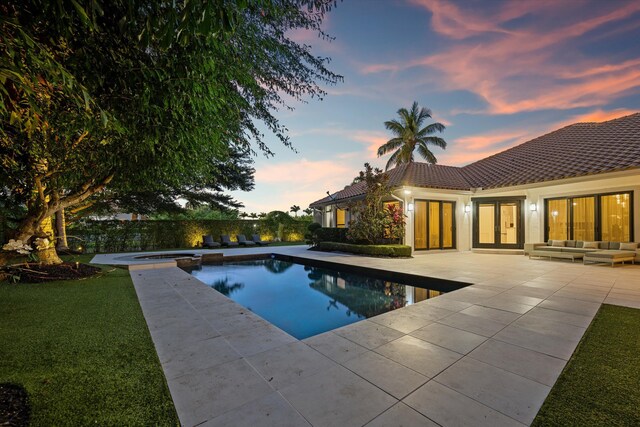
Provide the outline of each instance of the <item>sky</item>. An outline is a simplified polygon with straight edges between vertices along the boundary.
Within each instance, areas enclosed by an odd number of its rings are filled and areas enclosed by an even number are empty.
[[[314,55],[331,57],[330,69],[344,77],[344,83],[323,87],[328,93],[324,99],[292,104],[294,111],[282,110],[274,115],[287,127],[296,152],[287,148],[265,132],[265,140],[276,156],[266,158],[259,153],[255,158],[255,189],[250,192],[232,192],[233,197],[245,204],[245,212],[288,211],[293,204],[306,208],[312,202],[349,184],[367,162],[383,168],[389,156],[377,158],[376,149],[393,136],[384,127],[384,121],[396,118],[399,107],[409,108],[414,101],[432,110],[433,119],[445,125],[445,131],[438,135],[447,141],[447,149],[432,148],[440,165],[462,166],[572,123],[604,121],[640,111],[640,0],[477,0],[343,0],[326,16],[323,29],[336,39],[330,42],[321,39],[314,33],[299,30],[289,34],[293,40],[311,45]]]

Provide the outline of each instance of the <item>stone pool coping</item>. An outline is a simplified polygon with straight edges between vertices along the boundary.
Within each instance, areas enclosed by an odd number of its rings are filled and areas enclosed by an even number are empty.
[[[530,260],[525,257],[458,252],[432,253],[401,260],[370,258],[344,254],[307,251],[302,246],[205,251],[228,254],[275,253],[474,283],[468,287],[301,341],[297,340],[181,270],[171,260],[135,262],[131,275],[182,425],[438,425],[529,425],[602,302],[640,308],[640,267],[632,266],[611,267],[574,265],[565,262]],[[92,262],[108,264],[121,254],[96,256]]]

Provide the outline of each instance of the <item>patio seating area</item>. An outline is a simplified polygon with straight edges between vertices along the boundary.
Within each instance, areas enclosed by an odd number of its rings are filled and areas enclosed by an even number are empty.
[[[640,308],[640,266],[626,265],[614,269],[601,265],[537,262],[526,257],[456,252],[422,254],[410,259],[395,260],[309,251],[300,247],[252,248],[246,252],[260,253],[271,252],[467,282],[474,285],[301,341],[287,334],[177,268],[174,260],[138,262],[129,268],[182,424],[224,425],[232,420],[234,425],[386,425],[394,424],[413,425],[529,425],[602,302]],[[117,256],[97,255],[93,263],[112,263]]]

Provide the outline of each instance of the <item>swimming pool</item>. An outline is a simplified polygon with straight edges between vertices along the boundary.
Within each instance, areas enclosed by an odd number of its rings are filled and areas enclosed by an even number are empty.
[[[222,265],[203,266],[190,272],[197,278],[298,339],[302,339],[424,300],[435,297],[446,291],[465,286],[466,284],[439,283],[432,279],[427,290],[417,277],[410,282],[400,283],[394,275],[393,281],[380,277],[380,271],[374,277],[358,273],[339,271],[331,268],[307,265],[286,260],[272,258],[248,261],[226,262]]]

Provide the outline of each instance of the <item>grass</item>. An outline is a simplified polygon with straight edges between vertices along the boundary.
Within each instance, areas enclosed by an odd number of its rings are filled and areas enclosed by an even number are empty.
[[[0,285],[0,381],[19,384],[26,388],[31,398],[31,426],[70,425],[177,425],[178,421],[163,373],[138,302],[133,285],[126,270],[106,268],[104,276],[77,281],[62,281],[43,284]],[[93,255],[83,255],[65,259],[69,261],[89,262]]]
[[[640,310],[603,304],[574,354],[552,390],[534,421],[533,426],[640,426]]]

